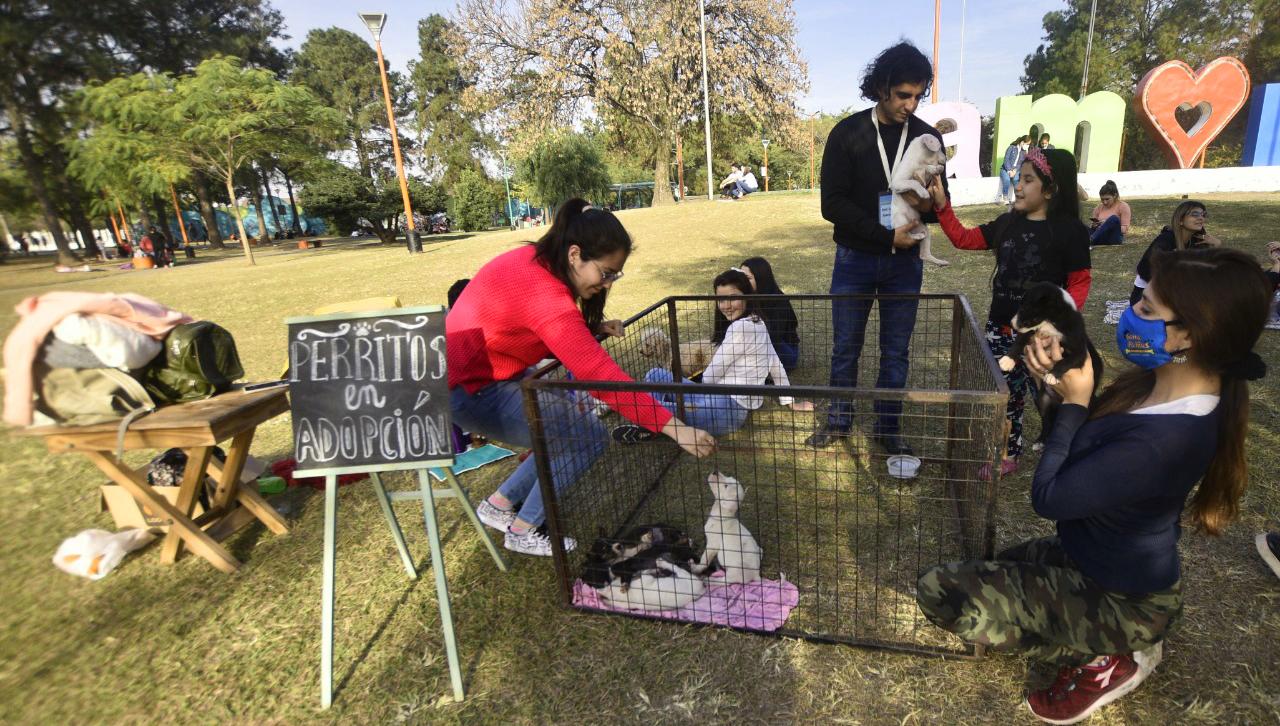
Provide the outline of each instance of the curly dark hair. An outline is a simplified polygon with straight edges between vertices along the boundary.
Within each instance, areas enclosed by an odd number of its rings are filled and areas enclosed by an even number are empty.
[[[926,96],[934,79],[932,65],[928,58],[909,41],[903,40],[883,51],[865,68],[860,87],[861,96],[869,101],[878,102],[892,87],[905,83],[923,83]]]

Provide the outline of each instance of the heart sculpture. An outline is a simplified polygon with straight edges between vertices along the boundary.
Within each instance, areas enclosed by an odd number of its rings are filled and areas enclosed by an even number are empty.
[[[1169,61],[1149,71],[1138,84],[1134,102],[1139,120],[1147,127],[1153,138],[1162,144],[1164,153],[1177,168],[1188,168],[1243,107],[1249,95],[1250,79],[1244,64],[1234,57],[1219,57],[1195,72],[1183,61]],[[1178,112],[1188,116],[1193,110],[1200,112],[1187,130],[1179,123]]]

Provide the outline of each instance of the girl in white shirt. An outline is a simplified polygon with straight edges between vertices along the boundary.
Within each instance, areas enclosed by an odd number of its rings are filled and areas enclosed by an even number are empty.
[[[702,376],[702,384],[743,385],[763,385],[770,375],[777,386],[790,386],[787,374],[770,340],[769,332],[763,320],[756,312],[756,301],[739,297],[753,294],[751,283],[743,272],[729,269],[714,279],[714,293],[722,299],[717,300],[717,330],[724,330],[724,336]],[[726,434],[741,428],[750,412],[763,404],[763,395],[684,394],[685,413],[682,420],[689,425],[705,430],[715,436]],[[674,381],[673,372],[664,368],[653,368],[644,377],[650,383],[670,383]],[[813,411],[813,402],[794,400],[791,396],[778,395],[779,402],[797,411]],[[675,394],[655,394],[655,398],[674,413],[676,405]],[[615,439],[621,439],[615,431]]]

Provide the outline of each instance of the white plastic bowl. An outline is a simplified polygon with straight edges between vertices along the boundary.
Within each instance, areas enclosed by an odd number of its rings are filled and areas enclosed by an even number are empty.
[[[915,456],[907,455],[893,455],[887,458],[887,467],[889,475],[895,478],[906,479],[915,478],[922,461]]]

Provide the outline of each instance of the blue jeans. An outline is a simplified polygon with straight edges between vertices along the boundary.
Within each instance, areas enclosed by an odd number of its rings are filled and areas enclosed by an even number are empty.
[[[685,407],[684,423],[704,430],[714,436],[720,436],[738,430],[746,421],[749,410],[737,403],[730,395],[689,393],[683,395]],[[673,372],[663,368],[653,368],[645,374],[645,381],[652,383],[672,383],[674,379]],[[655,394],[655,398],[666,408],[674,414],[677,410],[675,394]],[[684,379],[684,383],[690,383],[689,379]]]
[[[900,251],[896,254],[878,255],[837,246],[830,294],[919,294],[922,283],[922,262],[915,250]],[[918,300],[880,300],[879,305],[880,365],[876,388],[902,389],[905,385],[909,369],[909,346],[916,318]],[[853,387],[857,385],[857,371],[873,300],[832,300],[833,344],[830,383],[832,387]],[[876,432],[880,434],[898,433],[901,401],[878,401],[874,403],[878,418]],[[852,422],[851,401],[836,398],[828,415],[828,428],[848,431]]]
[[[752,188],[745,185],[742,181],[739,181],[734,183],[739,197],[748,195],[757,191],[758,191],[758,187]]]
[[[1001,196],[1005,198],[1011,198],[1011,193],[1018,180],[1019,173],[1016,171],[1010,172],[1002,168],[1000,171],[1001,189]]]
[[[554,489],[558,494],[577,480],[606,449],[607,430],[592,411],[581,411],[575,401],[562,392],[543,390],[537,396],[551,467]],[[450,390],[450,403],[453,419],[462,428],[513,445],[528,448],[533,444],[530,426],[525,416],[524,401],[519,379],[495,382],[471,395],[461,386]],[[537,474],[536,454],[523,461],[499,488],[497,492],[515,504],[524,501],[517,514],[520,520],[536,526],[543,524],[546,514]]]
[[[1095,245],[1114,245],[1123,243],[1124,239],[1123,235],[1120,230],[1120,221],[1118,216],[1113,215],[1102,222],[1100,226],[1090,234],[1090,244]]]

